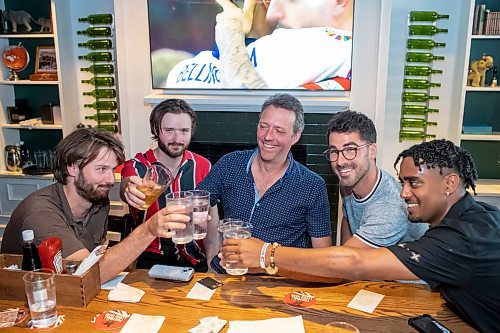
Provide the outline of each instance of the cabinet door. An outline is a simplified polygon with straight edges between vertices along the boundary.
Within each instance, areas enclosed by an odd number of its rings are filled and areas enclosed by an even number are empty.
[[[20,202],[25,199],[28,195],[37,190],[47,186],[53,183],[53,181],[49,180],[14,178],[0,178],[0,214],[5,215],[11,214]]]

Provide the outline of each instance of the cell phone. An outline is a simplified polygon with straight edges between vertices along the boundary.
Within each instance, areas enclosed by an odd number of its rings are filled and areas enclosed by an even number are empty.
[[[191,280],[194,273],[194,269],[190,267],[183,267],[163,265],[155,264],[157,265],[152,266],[148,273],[150,277],[158,279],[162,279],[187,282]]]
[[[408,324],[414,328],[419,332],[424,333],[453,333],[453,332],[431,316],[427,314],[416,316],[408,319]]]

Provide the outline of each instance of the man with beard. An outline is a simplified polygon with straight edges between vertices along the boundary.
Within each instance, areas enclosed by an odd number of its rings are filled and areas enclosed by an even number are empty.
[[[353,247],[380,247],[392,245],[402,241],[409,241],[417,239],[427,230],[426,224],[413,224],[408,221],[405,202],[400,198],[401,185],[392,176],[377,167],[376,162],[377,147],[376,142],[376,130],[374,124],[366,115],[351,111],[344,111],[334,115],[328,126],[327,137],[330,146],[324,153],[326,158],[330,161],[332,169],[338,177],[342,194],[343,216],[341,231],[341,244]]]
[[[266,266],[274,264],[274,271],[283,276],[298,277],[297,274],[311,274],[319,278],[343,278],[351,280],[368,280],[373,279],[392,280],[401,279],[412,280],[421,279],[428,283],[432,289],[440,291],[448,306],[462,318],[481,332],[498,332],[500,321],[498,314],[500,307],[500,290],[498,286],[500,279],[500,211],[497,207],[475,200],[467,191],[468,187],[474,192],[477,172],[470,154],[450,141],[442,139],[414,145],[397,156],[395,168],[399,162],[399,179],[402,185],[400,196],[406,202],[409,219],[417,224],[428,223],[432,227],[419,239],[390,246],[386,248],[364,249],[342,246],[330,247],[323,249],[299,249],[276,246],[273,253],[269,250],[264,254]],[[243,267],[259,267],[260,255],[263,242],[257,239],[226,239],[222,253],[225,260],[240,261]],[[388,208],[381,213],[383,217],[389,213]]]
[[[276,94],[269,97],[262,106],[257,127],[257,148],[253,150],[239,151],[227,154],[220,159],[206,178],[199,184],[198,189],[210,191],[211,195],[211,205],[214,206],[220,200],[225,218],[235,218],[250,222],[253,226],[252,235],[267,242],[277,242],[295,247],[323,247],[331,245],[331,226],[326,185],[321,177],[293,159],[290,149],[300,138],[305,125],[303,107],[296,98],[288,94]],[[215,255],[210,265],[218,272],[223,272]],[[209,230],[207,238],[214,239],[218,230]]]
[[[208,173],[211,167],[210,163],[206,158],[187,150],[196,126],[196,115],[191,107],[185,101],[178,99],[167,99],[155,106],[150,116],[150,127],[153,138],[157,142],[158,147],[136,155],[133,159],[126,161],[122,171],[121,198],[130,205],[130,211],[133,221],[136,226],[147,220],[166,205],[166,195],[172,192],[193,190],[196,186]],[[136,267],[146,269],[156,264],[172,265],[195,268],[196,271],[207,271],[208,267],[205,254],[204,240],[194,240],[187,244],[176,244],[170,239],[156,238],[139,257]],[[136,188],[141,185],[147,168],[155,163],[168,168],[174,177],[171,185],[146,211],[139,208],[144,204],[145,195]]]
[[[47,237],[58,236],[62,241],[62,255],[65,259],[81,261],[97,246],[104,242],[107,230],[108,215],[110,207],[108,194],[115,182],[114,169],[124,161],[123,144],[109,132],[92,129],[80,129],[70,134],[59,143],[56,149],[54,176],[57,182],[33,193],[23,200],[14,211],[3,236],[1,252],[6,253],[22,254],[22,230],[34,230],[35,243],[39,244]],[[166,209],[159,212],[139,227],[124,240],[107,251],[100,261],[100,277],[102,282],[107,281],[132,263],[156,236],[171,237],[175,234],[168,230],[185,228],[181,224],[172,221],[187,220],[183,214],[172,214]]]

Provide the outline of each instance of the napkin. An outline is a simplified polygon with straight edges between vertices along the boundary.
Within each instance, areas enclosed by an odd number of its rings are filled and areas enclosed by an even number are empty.
[[[89,255],[89,256],[84,259],[80,264],[77,269],[73,274],[74,275],[81,276],[91,268],[104,254],[106,250],[106,246],[102,245],[98,245]]]
[[[133,313],[125,325],[121,330],[120,333],[157,333],[160,329],[165,319],[165,316],[156,316],[144,315]]]
[[[217,315],[213,317],[207,317],[200,319],[200,324],[187,331],[190,333],[218,333],[225,325],[227,321],[225,320],[219,319]]]
[[[128,273],[129,272],[122,272],[120,273],[112,279],[101,285],[101,289],[104,290],[111,290],[117,287],[118,284],[125,278]]]
[[[132,302],[133,303],[139,302],[145,293],[143,290],[136,288],[130,286],[122,283],[119,283],[116,288],[110,291],[108,295],[108,300],[111,301]]]
[[[191,290],[190,290],[186,296],[186,298],[194,299],[205,300],[207,301],[211,299],[212,295],[214,294],[216,290],[214,289],[210,289],[204,286],[198,282],[197,281]]]
[[[302,316],[294,316],[296,317],[280,318],[274,318],[265,320],[253,321],[229,321],[229,328],[227,333],[253,333],[258,332],[289,333],[305,333],[305,330],[302,318]]]

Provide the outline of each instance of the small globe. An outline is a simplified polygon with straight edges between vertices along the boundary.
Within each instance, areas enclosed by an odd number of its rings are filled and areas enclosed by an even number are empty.
[[[3,52],[2,57],[3,64],[10,69],[14,71],[20,71],[25,69],[29,62],[29,55],[27,51],[23,46],[19,45],[10,46]]]

